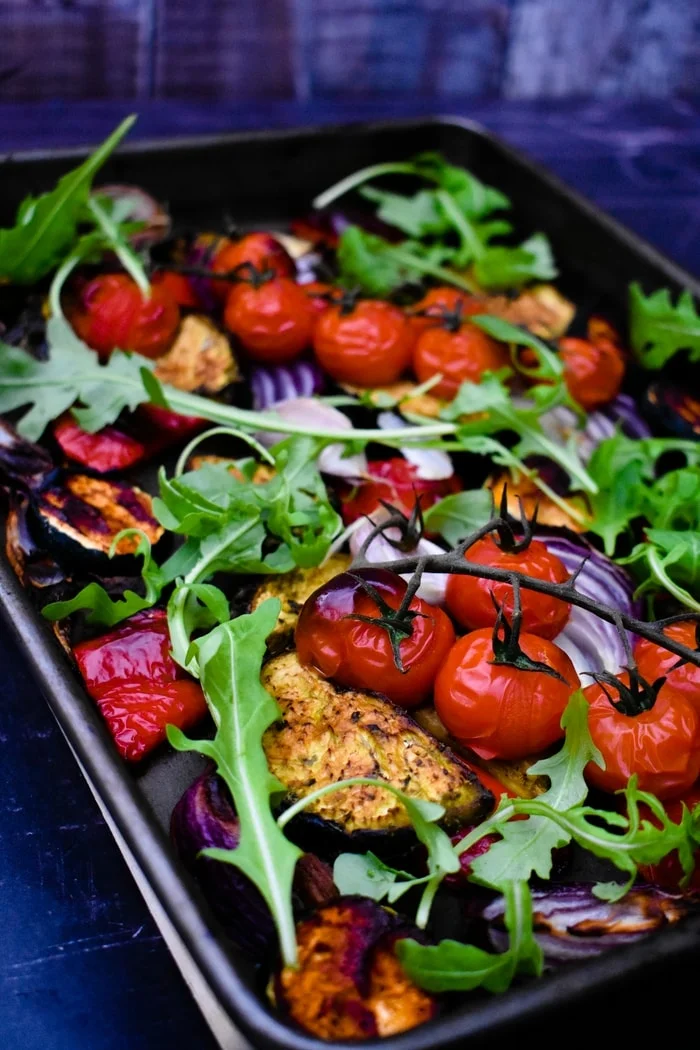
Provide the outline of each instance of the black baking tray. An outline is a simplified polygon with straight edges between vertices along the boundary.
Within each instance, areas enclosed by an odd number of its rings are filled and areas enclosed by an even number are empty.
[[[649,290],[657,287],[686,288],[700,297],[699,281],[527,159],[470,121],[439,117],[299,130],[235,134],[127,145],[110,159],[99,180],[140,184],[168,204],[179,226],[207,228],[229,214],[244,227],[283,227],[288,220],[307,211],[312,197],[337,179],[367,164],[407,157],[423,150],[437,150],[508,194],[523,232],[542,231],[550,237],[566,288],[588,307],[622,313],[629,281],[638,280]],[[221,1008],[254,1046],[282,1050],[317,1050],[330,1045],[287,1027],[265,1003],[253,966],[227,941],[192,880],[181,867],[168,840],[169,812],[201,767],[198,757],[162,750],[141,769],[129,769],[118,756],[96,710],[65,655],[4,559],[0,559],[0,610],[15,635],[60,726],[117,829]],[[605,1034],[618,1028],[631,1036],[641,1016],[639,1032],[649,1035],[657,1018],[652,1002],[673,987],[675,1004],[681,985],[700,963],[700,915],[629,947],[544,977],[495,998],[470,997],[443,1017],[401,1036],[361,1044],[385,1050],[501,1046],[508,1036],[561,1038],[561,1024],[567,1023],[569,1045],[579,1045],[575,1036],[598,1028],[599,1010],[605,1010]],[[0,226],[10,223],[20,199],[50,187],[86,150],[23,153],[0,158]]]

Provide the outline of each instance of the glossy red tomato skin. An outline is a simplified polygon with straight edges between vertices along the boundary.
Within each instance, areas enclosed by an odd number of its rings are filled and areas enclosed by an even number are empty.
[[[154,274],[151,281],[152,286],[165,288],[176,303],[182,308],[195,309],[201,305],[189,278],[183,274],[171,271],[159,271]]]
[[[431,695],[436,674],[455,639],[453,626],[444,611],[418,598],[411,600],[410,609],[421,614],[412,619],[413,634],[400,643],[400,654],[406,672],[402,673],[395,664],[388,634],[383,628],[351,618],[355,615],[378,616],[378,610],[374,601],[353,576],[363,579],[376,589],[391,608],[398,608],[406,589],[406,582],[386,569],[358,569],[353,575],[342,573],[318,589],[304,604],[296,630],[296,647],[301,664],[315,668],[323,675],[344,686],[383,693],[396,704],[409,709],[417,706]]]
[[[393,457],[387,460],[369,461],[367,470],[371,480],[362,480],[355,485],[340,487],[341,511],[344,522],[348,525],[362,517],[371,515],[381,508],[381,499],[410,516],[418,500],[423,512],[447,495],[461,490],[462,486],[456,474],[447,479],[433,480],[418,478],[418,468],[402,457]]]
[[[700,667],[689,663],[672,670],[673,666],[678,662],[678,657],[661,646],[647,640],[640,638],[635,648],[635,658],[640,672],[647,681],[652,682],[665,675],[667,684],[675,690],[687,696],[700,711]],[[691,649],[696,649],[695,630],[695,623],[688,621],[680,621],[664,628],[664,633],[670,638],[685,645]]]
[[[66,313],[77,335],[99,354],[101,360],[106,360],[115,348],[134,352],[150,358],[157,358],[166,352],[174,340],[180,321],[180,309],[165,286],[152,286],[150,298],[145,298],[133,279],[126,274],[102,274],[89,281],[80,289],[77,302],[69,306]]]
[[[475,577],[450,575],[447,582],[446,599],[448,610],[461,626],[471,630],[495,625],[497,613],[490,595],[502,606],[510,619],[512,612],[512,589],[510,585]],[[505,570],[513,570],[554,583],[563,583],[568,577],[568,573],[560,559],[550,552],[545,544],[533,539],[525,552],[509,553],[501,549],[492,537],[488,536],[472,545],[465,555],[465,560]],[[553,640],[560,632],[569,618],[570,604],[556,598],[522,588],[521,595],[523,617],[522,630]]]
[[[313,347],[318,364],[336,381],[367,387],[386,385],[397,381],[410,365],[415,336],[404,313],[394,305],[378,300],[360,300],[348,314],[338,305],[332,305],[319,318],[314,332]]]
[[[605,770],[591,762],[586,768],[586,777],[593,785],[611,793],[626,787],[630,776],[637,774],[639,789],[652,793],[661,799],[668,799],[681,794],[692,786],[700,774],[700,715],[686,697],[667,686],[662,687],[651,710],[632,716],[621,713],[611,704],[601,686],[596,683],[583,690],[589,705],[588,723],[592,739],[604,758]],[[615,687],[607,686],[611,696],[616,699]],[[624,674],[619,676],[626,684],[629,678]]]
[[[564,378],[570,394],[586,411],[591,411],[608,403],[616,397],[620,390],[625,371],[624,359],[619,348],[611,340],[601,340],[596,343],[579,338],[567,337],[559,340],[559,353],[564,365]]]
[[[444,378],[430,390],[434,396],[448,400],[454,399],[462,383],[466,381],[478,383],[486,371],[495,372],[509,364],[508,352],[505,346],[493,339],[480,329],[467,323],[454,333],[443,327],[430,327],[420,334],[414,348],[413,359],[413,369],[419,382],[424,383],[438,373]]]
[[[246,235],[236,242],[224,237],[212,258],[211,269],[217,273],[228,273],[247,262],[260,272],[271,269],[280,277],[292,277],[295,273],[294,262],[280,242],[270,234],[265,232],[257,232]],[[232,286],[230,281],[213,281],[211,285],[217,297],[223,301],[227,298]]]
[[[467,634],[458,640],[443,663],[435,682],[434,701],[438,715],[451,734],[485,759],[495,758],[510,759],[522,758],[539,752],[562,737],[561,718],[571,693],[578,685],[578,678],[569,657],[549,640],[524,632],[520,636],[520,647],[531,659],[548,664],[562,675],[564,681],[539,671],[527,671],[493,663],[492,629],[485,628]]]
[[[461,290],[451,286],[439,286],[428,290],[422,299],[409,310],[409,318],[411,325],[416,333],[420,333],[430,328],[438,327],[440,323],[440,313],[455,312],[458,308],[465,317],[485,312],[483,301]],[[435,316],[420,316],[424,311],[429,311]]]
[[[252,284],[242,283],[232,287],[226,302],[224,321],[226,328],[236,336],[254,361],[272,365],[283,364],[297,358],[310,344],[316,316],[312,303],[301,287],[289,278],[283,277],[267,281],[256,287]]]
[[[678,892],[681,888],[680,884],[685,875],[677,851],[673,851],[656,864],[652,865],[640,866],[640,875],[649,882],[671,892]],[[675,823],[679,823],[683,814],[683,803],[691,812],[700,802],[700,782],[698,782],[680,796],[666,802],[664,808],[670,819]],[[696,866],[688,884],[684,889],[685,892],[700,892],[700,850],[696,850],[695,855]],[[661,826],[661,821],[644,805],[640,805],[640,815],[656,826]]]

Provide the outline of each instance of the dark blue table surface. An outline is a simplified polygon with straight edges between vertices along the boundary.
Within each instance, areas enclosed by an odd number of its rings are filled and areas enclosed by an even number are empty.
[[[0,1020],[1,1045],[26,1050],[182,1050],[208,1050],[214,1042],[175,968],[62,737],[6,631],[0,628],[0,659],[3,670],[3,699],[0,708]],[[437,112],[456,113],[478,120],[540,161],[693,272],[700,273],[700,104],[693,102],[512,103],[421,100],[351,104],[210,105],[160,101],[144,105],[134,134],[145,138]],[[55,103],[42,105],[0,105],[0,151],[75,145],[100,140],[131,107],[126,103]]]

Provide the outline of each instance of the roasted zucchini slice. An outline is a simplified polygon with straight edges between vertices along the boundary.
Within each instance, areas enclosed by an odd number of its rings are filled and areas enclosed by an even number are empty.
[[[160,539],[164,531],[153,515],[151,497],[139,488],[82,474],[68,474],[61,482],[43,489],[33,501],[33,521],[40,544],[60,562],[93,571],[109,571],[111,575],[118,575],[137,567],[137,561],[131,557],[140,540],[135,534],[119,541],[115,557],[110,560],[109,553],[114,538],[124,529],[138,529],[146,535],[153,546]]]
[[[270,770],[286,787],[291,802],[319,788],[350,777],[371,777],[385,780],[412,796],[438,803],[445,808],[444,825],[455,827],[476,823],[495,805],[493,795],[481,784],[472,770],[446,746],[435,740],[400,709],[380,695],[340,688],[300,664],[294,651],[273,658],[263,669],[262,681],[281,707],[282,719],[267,730],[263,742]],[[326,831],[327,847],[366,849],[394,853],[407,848],[414,839],[410,821],[399,799],[375,785],[358,785],[332,792],[315,802],[296,821],[300,836],[307,830]]]
[[[509,761],[498,759],[487,760],[483,759],[467,748],[463,746],[451,736],[440,719],[434,707],[430,704],[415,710],[414,715],[419,725],[440,742],[463,755],[472,764],[484,770],[501,783],[505,789],[522,798],[533,798],[547,790],[549,780],[543,776],[532,776],[527,773],[528,768],[541,756],[534,756],[523,759]]]
[[[351,561],[350,555],[339,553],[330,556],[321,566],[305,569],[298,569],[286,574],[266,577],[253,595],[250,605],[251,612],[270,597],[278,598],[282,604],[276,627],[268,638],[268,646],[271,652],[279,652],[291,644],[301,608],[306,600],[321,586],[337,575],[347,570]]]
[[[158,359],[155,370],[156,378],[185,392],[199,390],[206,394],[216,394],[241,376],[227,337],[206,316],[190,315],[183,320],[174,343],[167,353]]]

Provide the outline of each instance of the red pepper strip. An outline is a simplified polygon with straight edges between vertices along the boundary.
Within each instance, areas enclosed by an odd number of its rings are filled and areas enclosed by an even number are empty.
[[[126,469],[157,454],[172,445],[185,440],[199,431],[206,425],[206,421],[198,417],[186,416],[151,405],[142,405],[135,414],[125,420],[124,429],[110,425],[93,434],[83,430],[69,414],[62,416],[54,425],[54,437],[65,456],[99,474],[106,474]]]
[[[198,683],[187,677],[171,656],[166,613],[162,610],[148,610],[134,616],[110,633],[75,647],[74,654],[89,694],[96,702],[122,757],[131,762],[138,762],[166,739],[166,725],[172,724],[183,730],[195,724],[206,712],[206,702]]]

